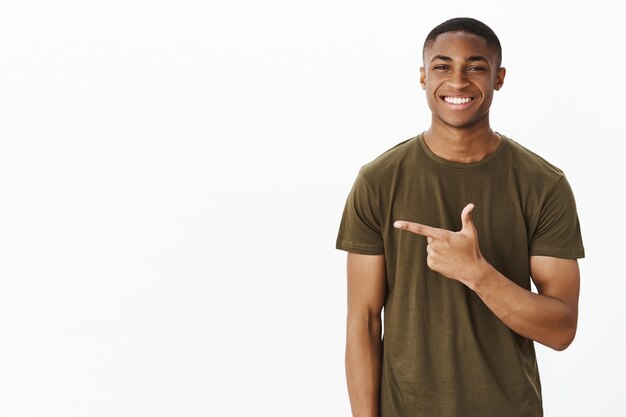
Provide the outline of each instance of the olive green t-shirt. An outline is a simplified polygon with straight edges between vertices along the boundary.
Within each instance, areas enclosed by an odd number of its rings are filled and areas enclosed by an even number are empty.
[[[495,151],[482,160],[472,163],[456,163],[439,157],[430,151],[421,134],[395,146],[361,169],[348,197],[340,226],[336,247],[353,253],[385,255],[387,292],[384,307],[384,325],[380,406],[381,417],[535,417],[543,415],[540,380],[533,342],[513,332],[491,312],[476,294],[458,281],[446,278],[430,269],[426,263],[426,238],[393,227],[394,220],[405,220],[454,231],[461,230],[461,211],[469,203],[475,203],[472,217],[477,230],[480,248],[484,258],[509,279],[530,291],[529,257],[535,255],[574,259],[585,257],[574,197],[563,172],[540,157],[503,135]]]

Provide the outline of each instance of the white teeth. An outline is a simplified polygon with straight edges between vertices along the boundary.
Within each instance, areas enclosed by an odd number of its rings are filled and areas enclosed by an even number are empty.
[[[444,99],[447,103],[456,104],[463,104],[467,103],[472,100],[472,98],[466,97],[462,98],[458,97],[444,97]]]

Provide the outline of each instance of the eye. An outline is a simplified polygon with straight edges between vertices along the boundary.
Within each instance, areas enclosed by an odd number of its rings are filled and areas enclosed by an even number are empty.
[[[485,71],[486,69],[482,67],[478,66],[472,66],[467,69],[473,72],[478,72]]]
[[[435,65],[433,68],[433,69],[438,70],[447,70],[449,66],[445,65],[439,64],[441,65]]]

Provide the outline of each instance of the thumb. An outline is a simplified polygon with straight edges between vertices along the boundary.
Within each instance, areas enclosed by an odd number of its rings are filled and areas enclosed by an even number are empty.
[[[477,234],[476,229],[473,222],[472,216],[472,212],[474,208],[474,203],[469,203],[463,210],[461,214],[462,226],[462,232],[464,231],[469,232],[473,234]]]

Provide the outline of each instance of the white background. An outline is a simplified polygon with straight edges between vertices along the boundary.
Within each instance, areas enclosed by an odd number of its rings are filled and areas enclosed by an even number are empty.
[[[583,261],[579,329],[575,344],[560,354],[538,346],[547,416],[624,416],[624,319],[625,315],[624,224],[625,57],[623,43],[623,14],[608,1],[468,2],[269,1],[191,2],[125,0],[101,2],[67,1],[3,1],[0,7],[0,416],[349,416],[343,364],[346,304],[345,253],[333,249],[344,200],[360,166],[392,146],[428,128],[430,114],[417,78],[423,40],[432,27],[451,17],[472,16],[490,25],[501,39],[507,78],[492,107],[492,126],[565,170],[577,199],[587,256]]]

